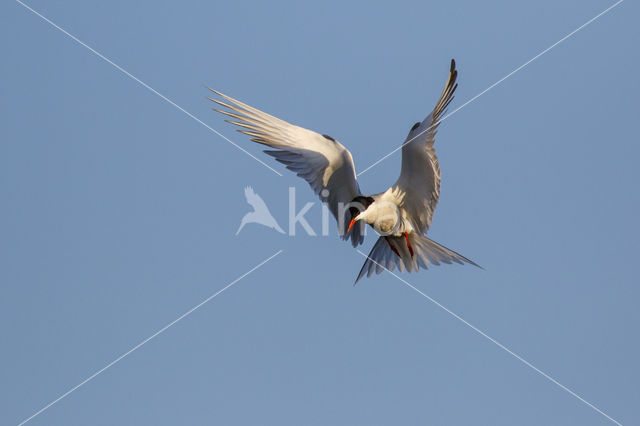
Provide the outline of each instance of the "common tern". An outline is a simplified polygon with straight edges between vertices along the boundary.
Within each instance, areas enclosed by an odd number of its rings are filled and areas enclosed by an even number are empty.
[[[411,128],[402,146],[402,159],[400,176],[394,184],[384,192],[370,195],[362,195],[358,184],[352,155],[342,144],[330,136],[294,125],[261,111],[215,90],[209,89],[222,99],[208,98],[225,109],[213,109],[231,118],[224,120],[242,128],[237,130],[247,135],[254,141],[272,148],[264,151],[308,182],[312,189],[328,207],[336,219],[341,239],[350,239],[354,248],[363,242],[365,223],[373,227],[380,236],[369,254],[356,279],[355,284],[365,275],[369,277],[374,273],[379,274],[386,269],[413,272],[432,264],[449,263],[480,265],[426,237],[439,198],[441,178],[440,166],[433,147],[438,127],[446,109],[453,99],[457,84],[457,71],[452,58],[449,74],[443,91],[432,112],[421,122],[415,123]]]

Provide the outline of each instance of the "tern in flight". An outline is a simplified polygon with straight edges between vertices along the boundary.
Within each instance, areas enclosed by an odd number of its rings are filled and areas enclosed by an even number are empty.
[[[374,271],[377,275],[386,269],[413,272],[432,264],[451,263],[479,265],[459,254],[435,242],[424,235],[430,227],[440,191],[441,172],[434,148],[435,137],[439,123],[453,97],[456,88],[457,70],[452,59],[449,74],[443,91],[433,110],[424,120],[413,125],[402,147],[402,159],[400,176],[390,188],[383,192],[364,196],[360,191],[351,153],[334,138],[286,122],[212,89],[221,99],[208,98],[225,108],[215,110],[231,118],[226,121],[242,128],[237,130],[249,136],[251,140],[271,148],[264,151],[308,182],[314,191],[328,207],[336,219],[341,237],[345,240],[350,239],[354,248],[363,242],[365,223],[373,227],[380,236],[373,247],[356,279],[356,283],[364,275],[370,277]]]

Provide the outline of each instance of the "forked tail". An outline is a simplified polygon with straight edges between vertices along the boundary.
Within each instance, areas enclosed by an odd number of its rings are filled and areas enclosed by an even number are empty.
[[[386,269],[393,271],[396,267],[399,272],[410,272],[417,271],[421,268],[427,269],[430,264],[435,265],[455,263],[462,264],[467,263],[481,268],[478,264],[459,254],[422,235],[410,232],[407,239],[403,236],[380,236],[368,256],[354,284],[358,282],[365,274],[368,278],[374,273],[379,274]]]

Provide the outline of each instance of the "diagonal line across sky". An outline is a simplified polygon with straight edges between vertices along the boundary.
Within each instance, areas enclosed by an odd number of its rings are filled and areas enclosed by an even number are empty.
[[[73,387],[68,390],[33,414],[29,417],[20,422],[18,426],[22,426],[36,417],[90,381],[129,355],[192,313],[231,287],[256,270],[283,252],[280,250],[275,253],[258,264],[243,274],[190,309],[127,351]]]
[[[20,0],[16,0],[16,2],[108,63],[200,124],[216,134],[278,175],[283,175],[253,155],[153,88],[111,60],[53,22]],[[283,251],[279,251],[262,262],[167,325],[102,368],[20,423],[22,425],[28,422],[121,360],[212,299],[281,253]],[[390,273],[409,287],[511,355],[579,400],[611,421],[619,425],[620,423],[577,394],[548,375],[500,343],[403,279],[389,270]],[[619,0],[595,16],[497,81],[442,118],[442,122],[509,78],[516,73],[614,8],[625,0]],[[362,171],[358,175],[366,172],[402,148],[403,144]],[[363,256],[367,257],[364,253],[359,251]]]
[[[479,98],[480,97],[506,80],[569,38],[595,21],[602,16],[620,4],[625,0],[619,0],[586,22],[527,61],[470,99],[452,111],[423,131],[399,146],[373,163],[357,174],[358,177],[389,157],[409,143],[439,124]]]
[[[422,296],[476,332],[527,366],[588,406],[612,422],[621,426],[621,423],[616,420],[552,377],[532,364],[521,356],[514,352],[492,337],[487,334],[452,311],[405,280],[358,249],[357,250],[360,254],[378,266],[382,268],[397,279]]]
[[[94,54],[120,71],[124,74],[164,100],[168,103],[182,112],[197,122],[222,138],[229,143],[281,177],[282,174],[228,138],[170,99],[119,65],[67,31],[20,0],[15,1],[36,15],[52,26],[66,35],[79,44],[86,48]]]

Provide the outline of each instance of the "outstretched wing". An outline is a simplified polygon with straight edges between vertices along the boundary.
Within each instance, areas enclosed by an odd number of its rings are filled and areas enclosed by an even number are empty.
[[[455,62],[452,58],[449,75],[443,91],[433,111],[420,123],[416,123],[410,131],[402,147],[402,164],[400,176],[393,187],[394,192],[402,194],[400,207],[405,210],[413,222],[414,229],[418,232],[425,233],[431,224],[432,219],[439,197],[441,177],[440,167],[434,149],[435,136],[441,119],[447,107],[453,99],[456,88],[457,71],[455,67]]]
[[[353,228],[347,237],[345,230],[350,218],[348,214],[344,214],[344,210],[348,211],[348,205],[359,193],[352,155],[342,144],[330,137],[289,123],[261,111],[217,91],[210,89],[225,100],[209,98],[226,109],[215,110],[236,120],[224,120],[240,127],[239,131],[250,136],[252,141],[266,145],[274,149],[264,151],[286,166],[290,170],[306,180],[314,191],[327,205],[338,222],[338,228],[343,239],[351,238],[352,243],[355,247],[364,240],[363,227],[359,226]]]

